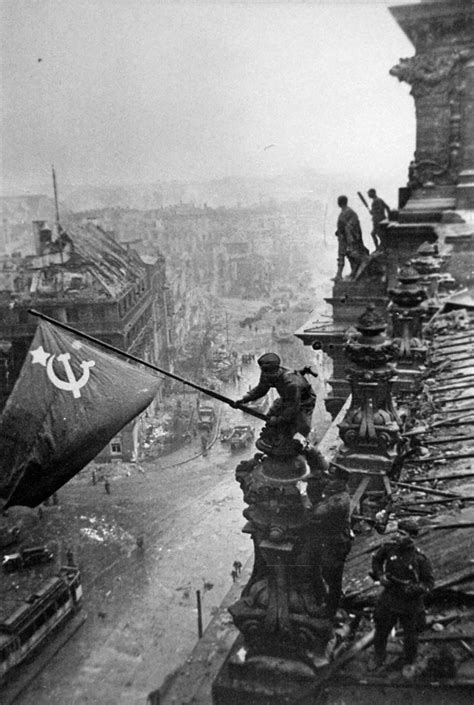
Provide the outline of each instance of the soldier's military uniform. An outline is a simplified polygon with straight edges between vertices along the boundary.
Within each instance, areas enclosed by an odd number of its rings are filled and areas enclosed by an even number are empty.
[[[382,198],[378,197],[374,189],[372,189],[367,193],[372,200],[370,211],[372,218],[373,227],[371,235],[376,249],[380,244],[380,223],[387,217],[389,217],[390,212],[389,208]]]
[[[272,405],[269,411],[269,415],[273,426],[285,426],[290,434],[298,432],[307,437],[311,429],[311,420],[316,401],[316,396],[311,386],[302,373],[298,371],[292,371],[280,365],[281,359],[274,353],[266,353],[259,358],[258,362],[262,371],[257,386],[249,390],[238,403],[245,403],[256,400],[266,395],[272,387],[278,392],[279,398]]]
[[[342,581],[345,561],[352,544],[350,520],[350,499],[346,482],[340,479],[331,479],[324,489],[323,499],[313,510],[311,519],[313,538],[316,543],[319,556],[322,577],[327,587],[326,602],[326,613],[328,617],[334,617],[338,608],[342,592]]]
[[[341,206],[341,211],[338,217],[336,235],[338,242],[337,270],[336,279],[342,278],[342,273],[344,266],[345,258],[347,258],[351,267],[351,277],[354,278],[362,261],[368,257],[368,251],[363,242],[362,236],[362,232],[359,219],[355,211],[349,207],[347,204]]]
[[[374,613],[375,630],[374,647],[376,664],[381,666],[385,659],[386,643],[392,629],[398,620],[403,628],[404,638],[404,656],[408,664],[413,664],[417,655],[418,643],[417,634],[424,627],[425,615],[423,596],[434,588],[434,578],[431,563],[425,554],[416,547],[412,538],[408,537],[386,543],[373,556],[371,576],[383,585],[384,589],[377,602]],[[400,521],[399,529],[405,524]],[[417,535],[410,532],[412,536]]]

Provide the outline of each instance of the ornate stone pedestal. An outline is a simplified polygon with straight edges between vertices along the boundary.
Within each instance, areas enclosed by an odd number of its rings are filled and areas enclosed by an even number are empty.
[[[241,462],[236,471],[236,478],[240,484],[247,507],[243,512],[247,522],[243,530],[251,535],[254,543],[254,565],[252,574],[239,600],[228,609],[243,638],[233,650],[215,682],[213,689],[215,704],[244,703],[287,703],[302,684],[312,682],[322,666],[327,665],[326,650],[333,633],[331,621],[324,616],[323,602],[324,592],[317,566],[312,561],[313,554],[309,545],[309,514],[307,510],[311,505],[307,490],[310,485],[310,496],[317,497],[318,472],[314,465],[314,455],[292,439],[277,443],[275,455],[267,442],[267,436],[262,432],[257,447],[268,447],[267,453],[258,453],[250,460]]]
[[[344,351],[347,340],[347,332],[351,327],[359,312],[371,302],[384,310],[389,300],[386,294],[386,276],[387,258],[381,253],[362,274],[359,279],[355,280],[345,278],[335,281],[332,296],[325,299],[333,308],[333,323],[308,322],[294,334],[306,345],[310,345],[315,349],[321,349],[333,360],[333,374],[327,382],[332,390],[325,400],[326,408],[333,418],[338,414],[350,392],[350,387],[345,374],[346,360]]]
[[[405,267],[399,273],[399,286],[389,290],[391,301],[389,309],[392,325],[392,335],[393,343],[397,348],[397,377],[393,387],[395,393],[416,394],[420,384],[421,377],[426,368],[424,364],[427,356],[427,347],[423,340],[423,322],[427,320],[428,314],[428,308],[426,304],[427,296],[425,288],[420,285],[420,275],[413,267]]]
[[[391,393],[392,381],[396,374],[393,362],[397,353],[397,348],[385,336],[386,322],[370,305],[355,326],[359,334],[346,345],[346,353],[351,363],[348,371],[352,392],[351,406],[339,428],[343,443],[334,460],[339,464],[351,471],[351,485],[353,490],[360,485],[363,480],[367,480],[356,503],[366,492],[386,493],[390,491],[386,478],[396,472],[398,461],[397,447],[400,439],[400,422],[393,404]]]
[[[299,661],[268,656],[256,656],[249,658],[242,638],[239,638],[232,649],[212,688],[213,705],[289,705],[294,703],[311,704],[315,701],[323,675],[314,672],[313,668]]]

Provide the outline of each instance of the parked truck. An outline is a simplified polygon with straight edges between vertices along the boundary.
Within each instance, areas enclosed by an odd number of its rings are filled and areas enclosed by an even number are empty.
[[[198,416],[197,427],[200,431],[204,431],[211,432],[216,422],[216,416],[214,408],[212,405],[200,404],[198,411]]]

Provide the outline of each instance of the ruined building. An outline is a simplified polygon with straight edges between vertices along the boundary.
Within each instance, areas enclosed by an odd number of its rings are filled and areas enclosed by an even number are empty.
[[[58,228],[57,237],[44,221],[34,221],[33,226],[34,254],[22,257],[3,258],[0,271],[0,402],[3,406],[18,376],[33,336],[37,321],[27,310],[32,308],[145,360],[167,367],[171,335],[167,317],[165,261],[159,254],[145,262],[133,249],[128,249],[116,241],[113,236],[90,221]],[[143,421],[139,419],[130,423],[101,453],[101,459],[120,458],[128,460],[136,458]]]
[[[273,287],[290,282],[297,284],[300,277],[306,287],[312,276],[307,270],[317,239],[318,225],[323,219],[321,204],[303,200],[296,203],[273,204],[267,203],[247,207],[223,208],[198,207],[190,204],[181,204],[148,211],[116,208],[101,209],[93,212],[94,217],[106,228],[112,230],[122,243],[130,241],[133,232],[133,247],[143,255],[158,250],[166,257],[167,277],[173,309],[173,361],[185,357],[191,331],[202,336],[215,312],[220,297],[259,298],[266,299],[270,297]]]

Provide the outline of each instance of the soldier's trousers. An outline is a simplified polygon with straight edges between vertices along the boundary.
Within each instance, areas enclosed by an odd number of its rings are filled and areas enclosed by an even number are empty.
[[[323,561],[322,570],[322,575],[328,589],[326,600],[326,609],[329,617],[334,617],[337,611],[341,597],[342,591],[342,581],[344,569],[344,560],[338,559],[331,562],[327,561]]]
[[[311,408],[300,408],[294,418],[285,423],[288,435],[292,435],[297,432],[306,437],[308,436],[311,430],[311,426],[312,416],[315,404],[313,404]],[[271,416],[273,415],[278,416],[284,408],[284,404],[281,399],[277,399],[273,403],[269,410],[268,415]]]
[[[337,611],[340,601],[342,593],[342,584],[345,562],[347,556],[350,550],[351,544],[350,540],[344,541],[338,540],[334,538],[332,543],[323,547],[321,565],[322,576],[327,586],[326,607],[327,613],[329,617],[334,617]]]
[[[416,658],[418,649],[418,640],[417,635],[420,628],[420,624],[423,620],[423,613],[415,612],[398,613],[391,610],[389,606],[379,601],[376,606],[374,613],[375,630],[374,643],[374,648],[376,660],[381,664],[385,659],[387,639],[393,627],[399,622],[403,629],[403,635],[404,655],[407,663],[410,664],[414,662]]]

